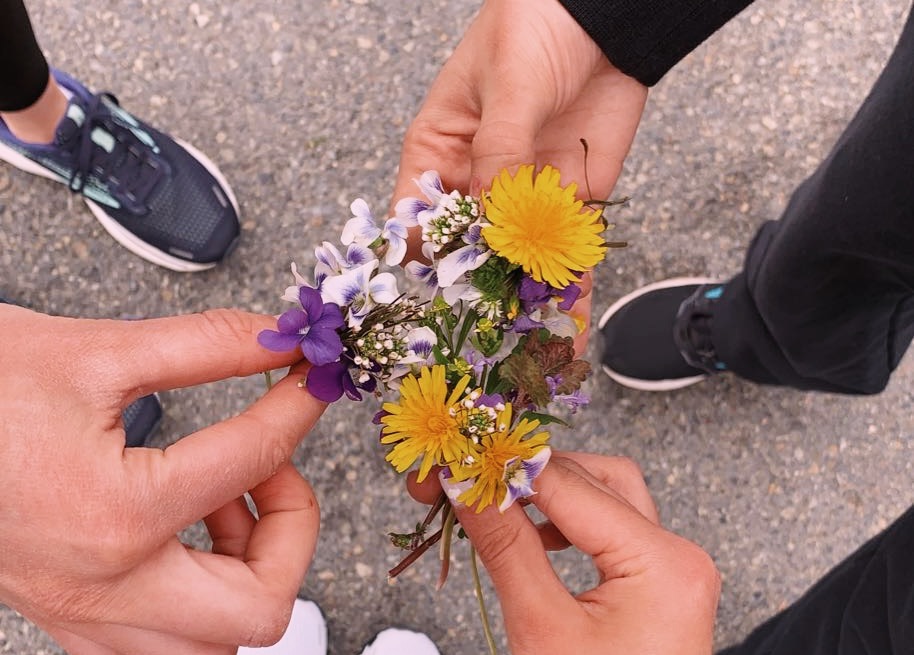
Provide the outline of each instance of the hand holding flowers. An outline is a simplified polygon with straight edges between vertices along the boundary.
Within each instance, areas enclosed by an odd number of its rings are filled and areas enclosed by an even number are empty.
[[[366,392],[385,399],[375,420],[381,427],[380,442],[389,448],[385,459],[401,474],[417,465],[420,481],[436,467],[444,493],[455,503],[474,506],[478,513],[493,504],[503,512],[517,500],[534,494],[532,484],[550,458],[549,433],[542,427],[562,420],[554,414],[562,406],[572,412],[589,401],[580,389],[591,367],[575,357],[573,341],[584,325],[568,313],[580,293],[580,278],[603,258],[607,249],[603,212],[576,198],[576,185],[561,186],[559,171],[547,165],[538,173],[528,164],[512,175],[504,170],[494,181],[490,190],[479,198],[444,189],[438,173],[426,170],[416,181],[424,197],[399,200],[394,216],[379,224],[362,198],[353,202],[341,239],[345,252],[327,241],[315,250],[317,262],[311,283],[293,266],[294,283],[282,296],[298,305],[280,316],[276,330],[263,330],[258,341],[270,350],[299,350],[312,364],[302,384],[317,398],[331,403],[343,395],[359,401]],[[447,504],[442,501],[413,532],[390,535],[393,543],[412,552],[391,574],[391,578],[437,541],[442,541],[443,579],[456,520],[452,507],[445,511],[442,529],[430,536],[425,535],[438,510]],[[396,277],[384,268],[401,264],[407,251],[408,229],[419,229],[425,261],[410,261],[404,268],[419,289],[414,296],[400,291]]]

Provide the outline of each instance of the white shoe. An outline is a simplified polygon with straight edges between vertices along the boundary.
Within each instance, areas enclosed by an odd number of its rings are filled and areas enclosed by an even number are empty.
[[[260,648],[241,647],[237,650],[238,655],[327,655],[327,628],[325,620],[319,608],[314,602],[296,599],[289,624],[280,641],[271,646]]]
[[[371,644],[366,646],[361,655],[440,655],[438,649],[428,636],[421,633],[401,629],[389,628],[379,633]]]

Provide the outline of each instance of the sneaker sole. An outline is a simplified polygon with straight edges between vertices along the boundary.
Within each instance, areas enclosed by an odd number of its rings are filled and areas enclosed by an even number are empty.
[[[152,263],[177,272],[198,272],[210,269],[216,266],[218,262],[199,263],[190,261],[173,256],[141,240],[106,213],[102,206],[87,198],[83,197],[90,210],[105,229],[118,243],[138,256]],[[5,144],[0,143],[0,158],[23,171],[67,185],[66,180],[33,161]],[[200,162],[222,187],[240,220],[240,210],[234,193],[222,173],[208,157],[185,141],[175,138],[174,140]],[[227,249],[226,256],[234,249],[237,240]]]
[[[680,277],[656,282],[637,289],[619,299],[606,310],[598,321],[598,329],[602,330],[610,318],[623,306],[642,295],[657,290],[680,286],[711,284],[720,282],[720,280],[706,277]],[[602,364],[602,369],[611,379],[624,386],[643,391],[670,391],[680,389],[697,383],[707,378],[707,373],[690,377],[659,380],[646,380],[623,375]]]

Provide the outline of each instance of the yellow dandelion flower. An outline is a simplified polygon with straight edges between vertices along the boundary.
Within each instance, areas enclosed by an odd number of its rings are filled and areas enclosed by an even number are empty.
[[[591,269],[603,259],[607,248],[601,234],[604,228],[598,211],[583,209],[583,202],[574,198],[578,186],[573,183],[564,188],[560,187],[560,172],[549,165],[534,177],[534,165],[523,165],[513,177],[504,169],[494,181],[490,192],[483,197],[486,218],[490,225],[483,227],[482,236],[495,253],[518,265],[535,280],[561,289],[579,280],[577,274]]]
[[[449,394],[445,376],[445,366],[437,365],[430,368],[423,367],[418,378],[414,375],[408,375],[402,382],[399,399],[397,403],[387,402],[381,407],[387,414],[381,418],[382,428],[381,444],[396,444],[385,458],[401,473],[410,468],[418,458],[422,458],[418,480],[423,481],[434,464],[442,464],[461,459],[468,450],[468,439],[461,434],[457,414],[459,410],[459,401],[470,380],[470,375],[464,376]]]
[[[480,512],[494,502],[498,502],[502,511],[516,499],[521,491],[525,495],[532,493],[529,484],[542,468],[548,458],[546,443],[550,436],[546,431],[524,438],[541,424],[536,420],[523,419],[511,428],[512,407],[508,403],[498,415],[495,432],[484,435],[470,456],[464,458],[460,464],[451,466],[450,470],[455,482],[474,479],[472,486],[458,497],[458,501],[470,506],[476,503],[476,511]],[[526,471],[524,464],[532,460],[535,465]]]

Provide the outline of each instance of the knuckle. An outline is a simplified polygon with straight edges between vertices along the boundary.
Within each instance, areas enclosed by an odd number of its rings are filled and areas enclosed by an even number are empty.
[[[614,466],[619,480],[622,484],[632,487],[644,485],[644,475],[641,466],[633,459],[626,457],[618,457],[614,459]]]
[[[475,546],[486,566],[491,571],[496,571],[502,569],[515,557],[512,551],[520,536],[519,527],[506,521],[500,521],[493,524],[485,531],[476,535],[473,540]]]
[[[263,412],[256,415],[246,411],[232,419],[232,429],[241,434],[245,434],[253,442],[259,445],[256,451],[256,464],[259,471],[271,474],[275,473],[291,456],[297,443],[296,435],[288,435],[272,423],[269,416],[265,416]]]
[[[93,541],[83,546],[88,551],[86,560],[93,562],[100,571],[120,571],[130,568],[143,557],[144,551],[142,540],[134,531],[125,529],[118,525],[109,524],[102,527],[92,535]]]
[[[508,161],[518,165],[529,162],[524,161],[527,157],[528,139],[524,131],[518,125],[506,120],[490,121],[480,126],[472,141],[471,149],[474,159],[481,159],[497,157],[502,160]]]
[[[678,577],[684,598],[688,600],[687,605],[703,611],[717,606],[721,588],[721,580],[719,572],[710,555],[697,545],[682,539],[683,544],[679,550],[678,559]]]
[[[248,614],[248,623],[244,637],[240,645],[256,648],[267,647],[275,644],[280,640],[289,624],[292,610],[291,604],[283,599],[270,598],[263,599]]]
[[[250,315],[227,309],[210,309],[197,314],[198,320],[200,324],[198,328],[207,339],[217,345],[232,345],[237,343],[239,336],[254,334],[254,327]]]

